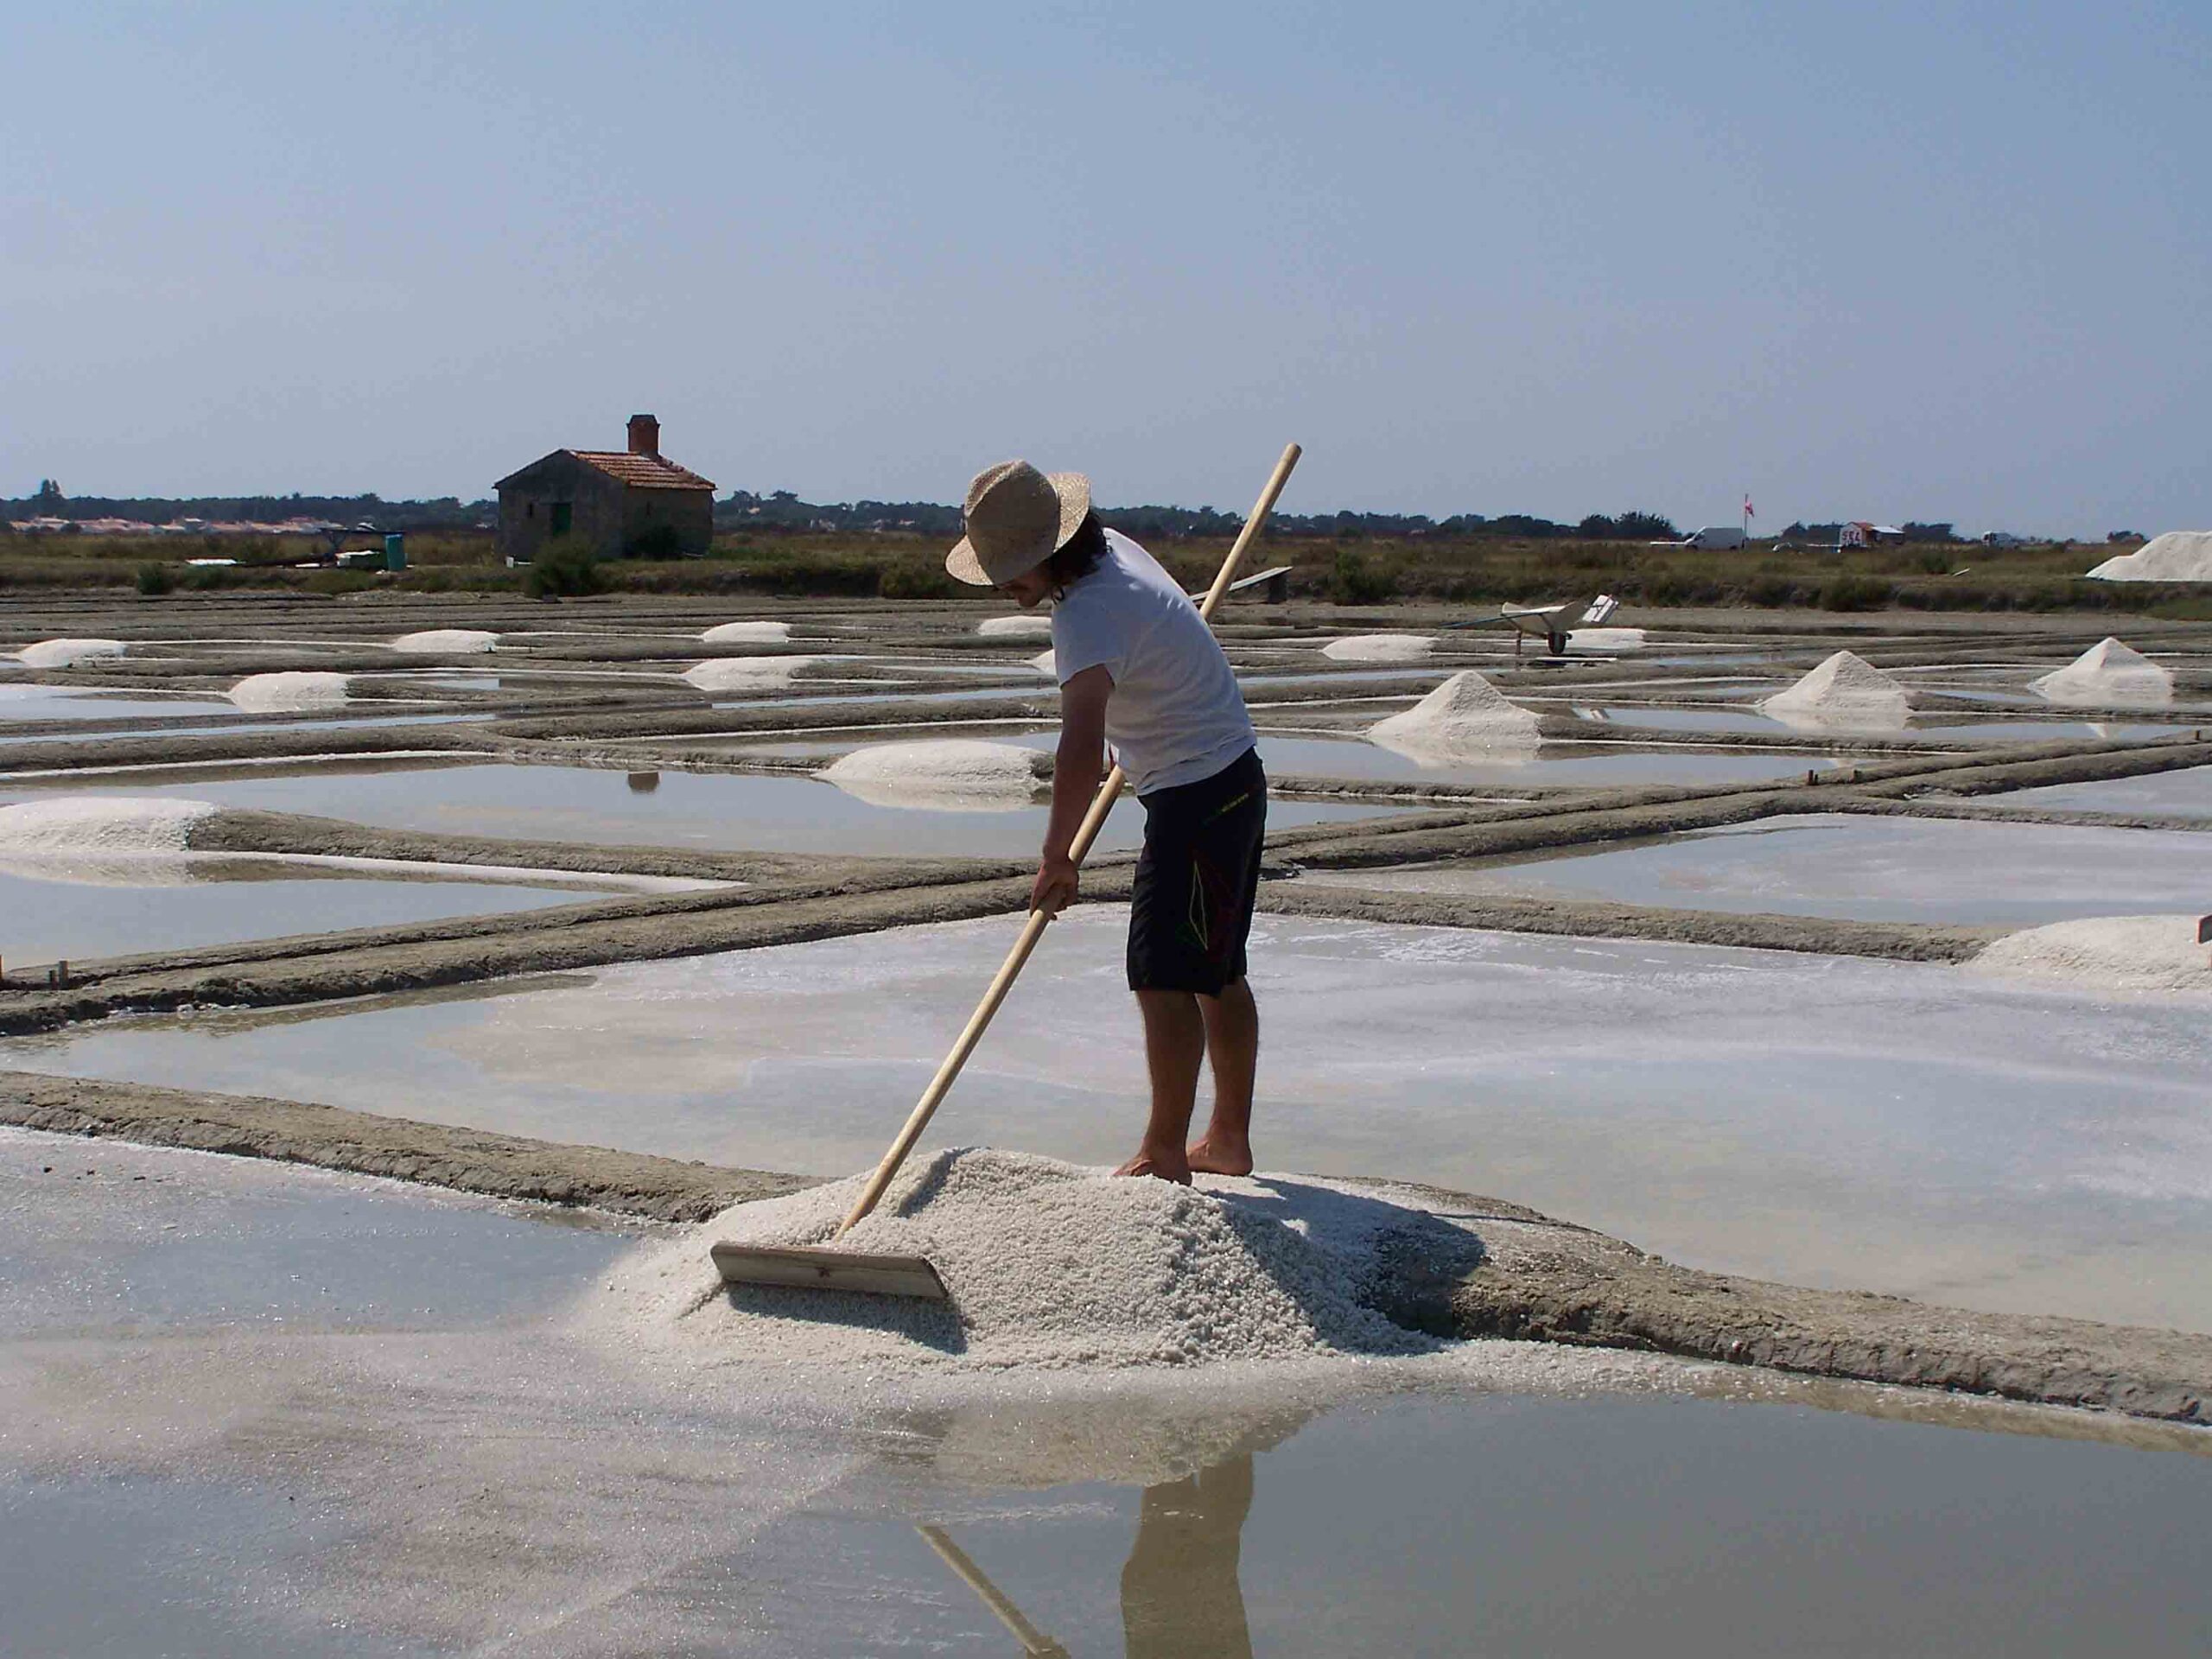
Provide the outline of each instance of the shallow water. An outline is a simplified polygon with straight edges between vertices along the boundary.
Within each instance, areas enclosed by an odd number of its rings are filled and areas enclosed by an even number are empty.
[[[1262,732],[1258,740],[1262,763],[1273,775],[1308,777],[1353,782],[1376,781],[1520,787],[1633,785],[1653,783],[1700,783],[1785,777],[1838,764],[1833,758],[1793,754],[1732,754],[1681,750],[1562,751],[1555,746],[1523,756],[1452,766],[1431,766],[1363,739],[1293,736]],[[736,743],[730,747],[756,754],[827,757],[851,751],[855,741],[849,738]],[[969,730],[957,734],[1050,753],[1058,746],[1057,728],[1016,733]]]
[[[1990,981],[1949,966],[1263,917],[1255,925],[1253,982],[1263,1007],[1262,1157],[1271,1168],[1414,1178],[1528,1203],[1697,1266],[1797,1283],[1877,1289],[1995,1309],[2212,1329],[2212,1028],[2199,1001],[2084,995]],[[0,1045],[0,1065],[329,1103],[474,1127],[748,1166],[836,1173],[868,1166],[919,1093],[1013,938],[1014,923],[1003,918],[606,970],[591,982],[463,1001],[107,1024]],[[1123,907],[1081,909],[1052,929],[932,1128],[928,1145],[991,1144],[1100,1164],[1132,1149],[1145,1085],[1135,1012],[1122,984]]]
[[[0,726],[50,721],[121,721],[164,716],[237,713],[232,704],[219,699],[111,696],[40,684],[0,685]]]
[[[130,862],[115,860],[102,867],[98,884],[40,878],[29,861],[0,867],[0,962],[16,969],[61,958],[77,961],[361,927],[394,925],[591,901],[606,897],[566,887],[388,878],[265,860],[148,861],[149,884],[136,883]]]
[[[0,1328],[10,1339],[255,1327],[359,1332],[492,1325],[540,1315],[572,1297],[578,1283],[625,1254],[641,1229],[536,1206],[509,1206],[466,1194],[280,1163],[0,1128]]]
[[[2190,817],[2212,817],[2212,766],[2195,766],[2125,779],[2056,785],[2013,791],[1986,798],[1999,804],[2045,809]],[[2206,903],[2212,906],[2212,884],[2208,884]]]
[[[2212,1618],[2212,1584],[2196,1567],[2212,1469],[2183,1432],[2145,1434],[2146,1450],[2093,1439],[2094,1420],[1515,1344],[1465,1344],[1464,1369],[1395,1376],[1251,1368],[1091,1389],[996,1382],[968,1397],[887,1402],[860,1415],[796,1412],[720,1371],[712,1389],[569,1346],[545,1317],[563,1294],[589,1287],[629,1237],[533,1211],[298,1167],[0,1130],[0,1360],[30,1412],[0,1444],[0,1588],[11,1650],[60,1654],[392,1656],[506,1649],[582,1657],[656,1652],[796,1656],[1020,1650],[1143,1656],[1497,1652],[1708,1656],[1777,1652],[2194,1655]]]
[[[1510,893],[1741,913],[1775,913],[1866,920],[2031,925],[2087,917],[2191,912],[2205,900],[2212,848],[2191,832],[1821,814],[1779,817],[1594,853],[1573,852],[1513,862],[1312,872],[1314,880],[1387,891],[1461,893]]]
[[[161,783],[102,779],[102,791],[179,796],[232,807],[324,817],[388,828],[437,834],[716,849],[888,855],[1030,856],[1041,843],[1046,811],[1041,804],[1000,810],[929,810],[876,807],[814,779],[487,764],[413,767],[324,766],[305,770]],[[1270,804],[1269,823],[1275,828],[1388,816],[1391,807],[1287,801]],[[1132,849],[1142,839],[1143,812],[1127,800],[1112,813],[1098,843],[1103,849]]]

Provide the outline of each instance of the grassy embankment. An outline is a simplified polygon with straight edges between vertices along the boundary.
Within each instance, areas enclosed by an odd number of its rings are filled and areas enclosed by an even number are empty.
[[[2082,582],[2079,575],[2110,550],[2086,543],[1996,550],[1974,544],[1905,545],[1834,553],[1757,546],[1732,552],[1656,547],[1635,543],[1468,537],[1354,542],[1277,537],[1263,549],[1268,563],[1291,563],[1293,596],[1351,605],[1433,599],[1480,604],[1582,598],[1601,590],[1643,606],[1743,606],[1830,610],[2122,611],[2179,619],[2212,619],[2212,597],[2199,588]],[[374,592],[530,592],[531,571],[504,569],[486,531],[410,534],[406,574],[296,568],[308,549],[278,538],[0,536],[0,590],[133,587],[151,604],[209,592],[273,590],[331,595]],[[537,581],[557,593],[766,594],[853,597],[950,597],[961,591],[943,575],[938,544],[911,536],[818,534],[719,537],[704,560],[546,563]],[[1195,539],[1153,549],[1193,585],[1211,577],[1226,543]],[[191,567],[193,556],[232,557],[233,567]]]

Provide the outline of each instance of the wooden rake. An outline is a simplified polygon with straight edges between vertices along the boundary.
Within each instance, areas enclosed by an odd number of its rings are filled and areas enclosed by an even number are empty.
[[[720,1242],[711,1246],[711,1256],[724,1281],[764,1286],[830,1289],[944,1300],[948,1293],[935,1268],[923,1256],[839,1250],[833,1244],[875,1208],[979,1042],[1046,931],[1051,918],[1042,911],[1032,910],[1019,937],[967,1024],[827,1247],[771,1247]],[[1198,609],[1210,622],[1302,453],[1294,442],[1287,446]],[[1071,847],[1071,860],[1081,866],[1125,784],[1124,772],[1118,764],[1109,771]]]

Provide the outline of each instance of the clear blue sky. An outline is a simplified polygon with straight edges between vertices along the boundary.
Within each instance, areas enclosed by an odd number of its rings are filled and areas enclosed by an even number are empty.
[[[1725,524],[1748,488],[1769,531],[1796,518],[1929,518],[2081,534],[2212,524],[2212,6],[2189,3],[1764,4],[582,6],[554,3],[9,6],[0,130],[0,494],[27,494],[47,474],[81,495],[291,491],[467,496],[554,447],[617,447],[633,409],[658,413],[666,452],[730,488],[953,500],[976,467],[1012,453],[1093,474],[1102,499],[1246,506],[1284,440],[1309,451],[1285,506],[1573,516],[1635,507]]]

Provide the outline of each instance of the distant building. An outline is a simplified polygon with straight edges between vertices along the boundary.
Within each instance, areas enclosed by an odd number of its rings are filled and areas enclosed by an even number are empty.
[[[498,481],[499,552],[513,563],[528,563],[555,538],[574,537],[597,557],[702,556],[711,543],[713,482],[659,454],[659,423],[652,414],[639,414],[628,421],[628,448],[622,453],[559,449]]]

